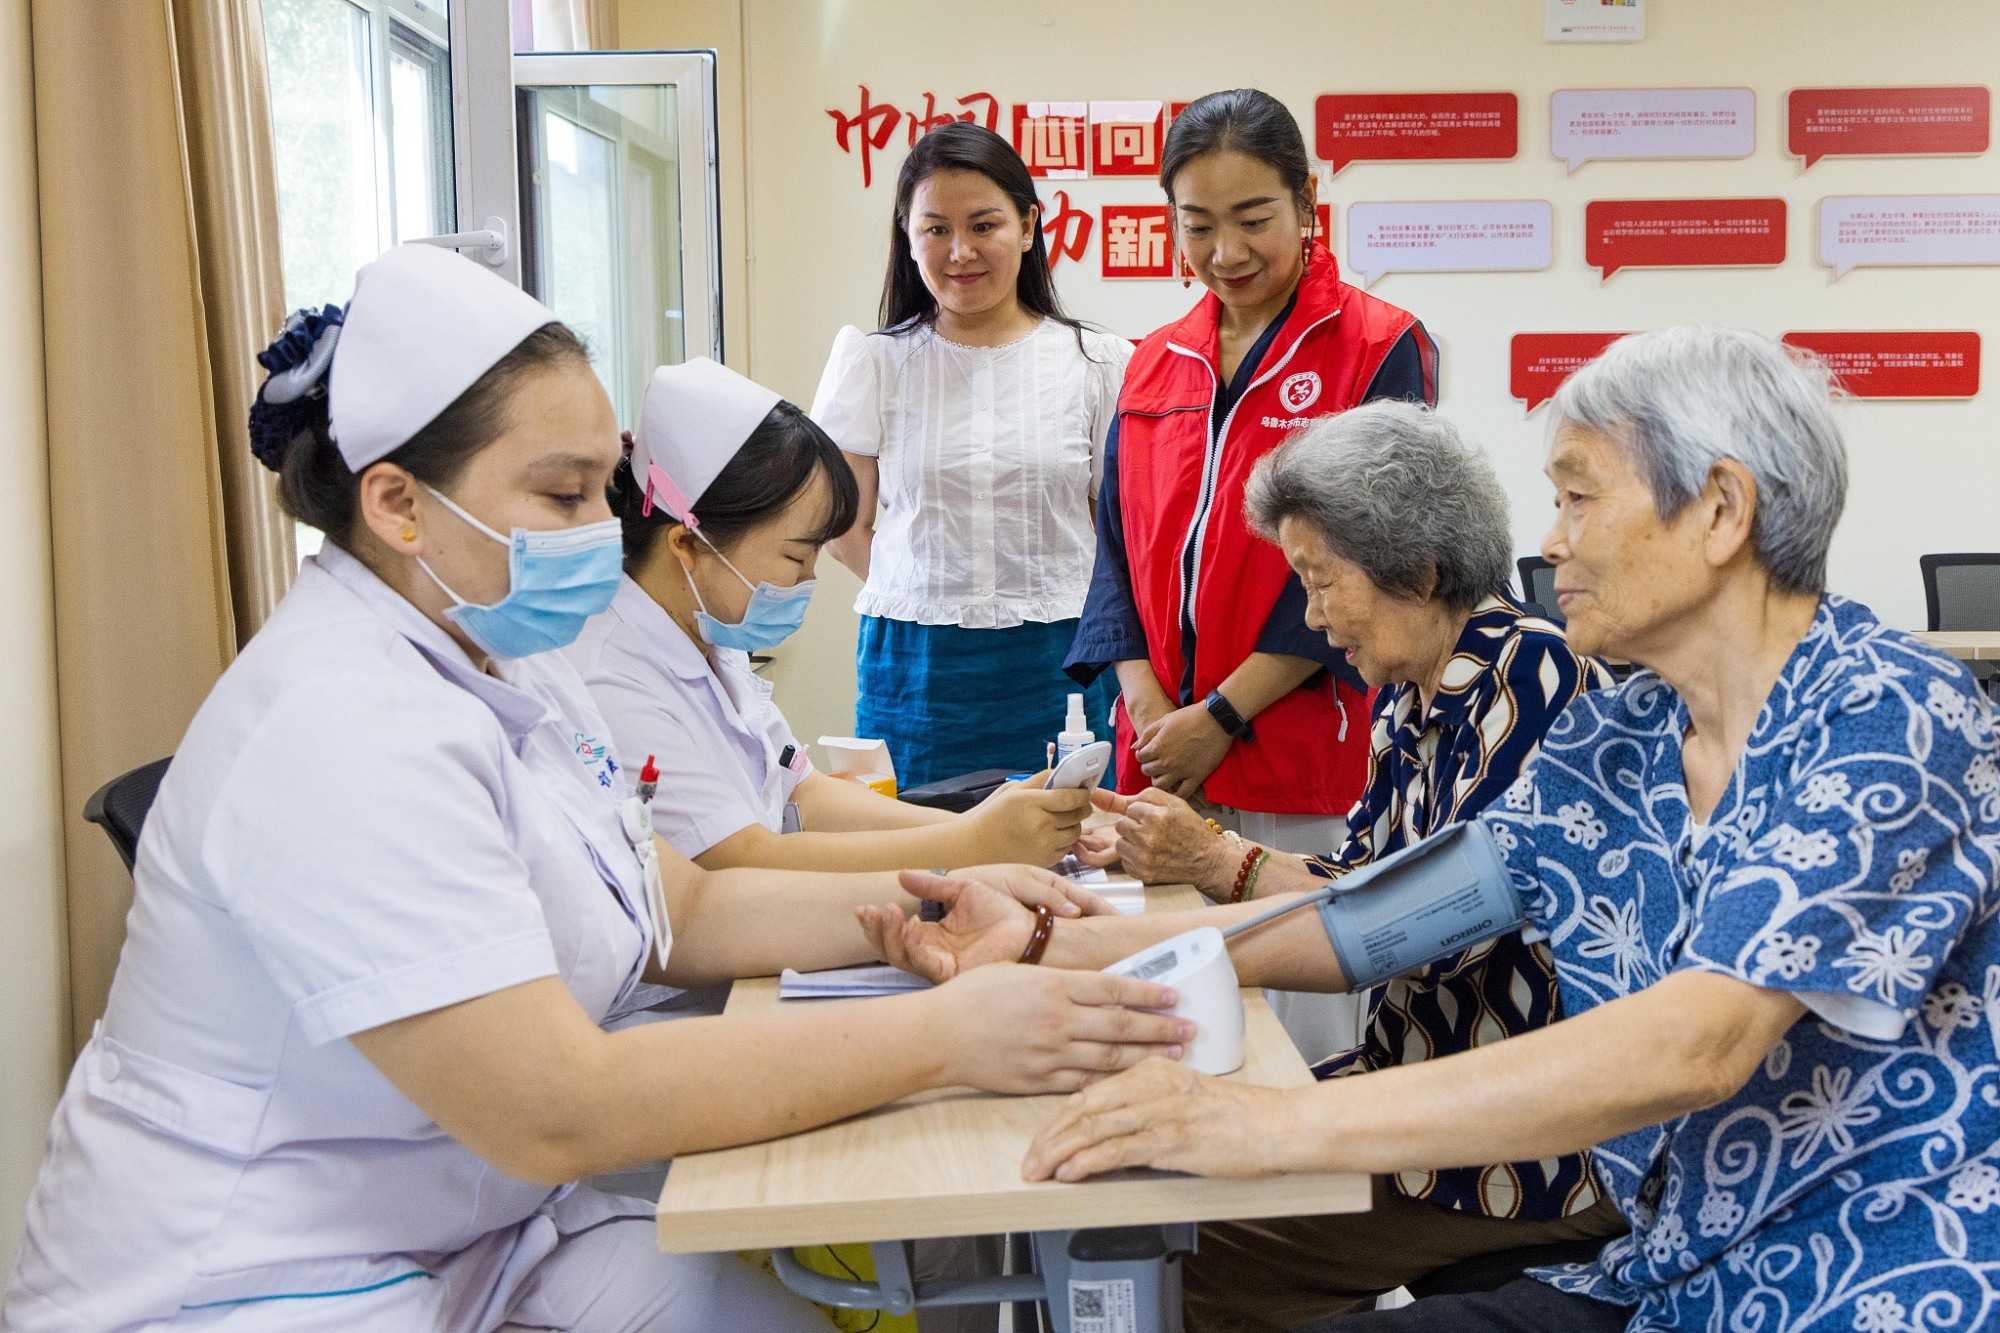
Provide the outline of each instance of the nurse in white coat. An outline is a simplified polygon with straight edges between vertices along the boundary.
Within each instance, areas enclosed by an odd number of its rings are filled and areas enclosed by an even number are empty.
[[[1049,865],[1071,845],[1091,807],[1086,793],[1011,785],[962,816],[913,806],[815,771],[748,656],[774,648],[803,623],[820,547],[852,526],[859,506],[857,484],[838,446],[794,404],[709,359],[657,369],[647,392],[631,455],[616,471],[611,502],[623,525],[625,576],[608,612],[592,620],[569,652],[607,723],[618,762],[635,772],[651,757],[662,778],[652,808],[655,829],[680,853],[711,869],[746,865],[859,871],[1016,860]]]
[[[57,1112],[0,1319],[7,1330],[573,1329],[616,1330],[824,1329],[818,1313],[733,1257],[657,1254],[649,1205],[572,1184],[669,1155],[789,1133],[934,1085],[1053,1091],[1185,1038],[1174,1020],[1101,1005],[1161,1005],[1160,989],[1107,977],[1006,966],[911,997],[785,1012],[754,1021],[704,1017],[606,1032],[598,1024],[644,979],[682,985],[867,958],[854,908],[901,898],[894,877],[700,871],[652,838],[582,682],[558,652],[617,588],[620,537],[603,497],[620,448],[612,413],[576,339],[536,302],[457,255],[412,245],[366,267],[349,308],[296,317],[271,351],[252,431],[291,512],[328,535],[277,613],[223,676],[188,730],[141,838],[126,942],[105,1017],[78,1060]],[[1025,898],[1055,891],[1041,872],[972,872]],[[973,916],[996,890],[966,877],[954,910]]]

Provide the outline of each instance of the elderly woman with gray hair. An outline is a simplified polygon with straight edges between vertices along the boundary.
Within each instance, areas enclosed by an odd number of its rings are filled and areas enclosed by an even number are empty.
[[[1603,666],[1574,654],[1557,625],[1526,610],[1506,592],[1512,551],[1506,499],[1483,451],[1467,445],[1449,422],[1419,404],[1381,401],[1313,422],[1260,462],[1247,487],[1246,508],[1254,530],[1281,546],[1308,593],[1307,620],[1375,688],[1369,780],[1341,846],[1322,859],[1264,849],[1206,823],[1184,801],[1159,789],[1096,799],[1121,819],[1102,831],[1104,855],[1149,882],[1191,882],[1220,902],[1315,887],[1479,812],[1512,785],[1553,719],[1580,693],[1612,683]],[[1362,1305],[1435,1269],[1481,1253],[1614,1234],[1624,1223],[1598,1195],[1583,1152],[1537,1160],[1390,1175],[1378,1180],[1373,1214],[1221,1224],[1207,1228],[1185,1274],[1192,1333],[1287,1328],[1309,1318]],[[1373,993],[1364,1044],[1319,1066],[1323,1077],[1444,1055],[1543,1026],[1557,1013],[1555,972],[1547,947],[1509,933],[1395,979]]]
[[[1757,335],[1683,327],[1625,338],[1561,389],[1547,462],[1558,511],[1543,545],[1576,648],[1628,656],[1642,668],[1617,689],[1583,695],[1557,720],[1522,779],[1480,817],[1526,925],[1549,936],[1566,1017],[1541,1031],[1445,1057],[1284,1092],[1202,1078],[1159,1060],[1079,1093],[1032,1145],[1023,1174],[1067,1180],[1138,1165],[1234,1176],[1303,1169],[1396,1173],[1591,1149],[1595,1175],[1632,1226],[1590,1263],[1537,1271],[1495,1291],[1334,1318],[1340,1330],[1862,1330],[1988,1329],[2000,1314],[2000,856],[2000,752],[1993,712],[1963,667],[1824,588],[1828,547],[1845,498],[1846,463],[1825,373]],[[1339,962],[1317,914],[1297,913],[1232,941],[1240,976],[1260,983],[1342,985]],[[1101,930],[1061,922],[1046,958],[1066,962],[1116,955],[1190,924],[1185,913]],[[937,964],[965,950],[948,920],[902,933],[897,955]],[[1222,924],[1249,905],[1199,914]]]

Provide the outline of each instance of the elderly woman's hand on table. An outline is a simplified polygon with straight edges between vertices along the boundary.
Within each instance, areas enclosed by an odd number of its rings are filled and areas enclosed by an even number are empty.
[[[1297,1137],[1291,1122],[1296,1100],[1289,1092],[1199,1074],[1167,1059],[1151,1059],[1073,1096],[1033,1142],[1022,1164],[1023,1179],[1072,1181],[1126,1167],[1153,1167],[1207,1176],[1248,1177],[1275,1174],[1302,1165],[1287,1158],[1287,1145]]]
[[[1120,817],[1112,827],[1116,857],[1127,872],[1145,883],[1192,883],[1210,898],[1226,894],[1242,856],[1242,848],[1215,832],[1185,800],[1154,786],[1131,798],[1100,790],[1091,797],[1098,807]]]

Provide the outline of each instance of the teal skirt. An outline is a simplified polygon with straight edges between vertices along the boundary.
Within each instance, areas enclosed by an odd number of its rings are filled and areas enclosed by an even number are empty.
[[[1061,670],[1079,623],[1076,619],[992,629],[970,629],[951,625],[931,626],[866,615],[861,620],[857,651],[856,736],[885,739],[893,758],[899,787],[907,788],[986,769],[1035,772],[1046,766],[1047,746],[1063,728],[1068,694],[1079,689]],[[1100,741],[1112,739],[1111,710],[1117,694],[1114,674],[1106,671],[1085,694],[1086,723]]]

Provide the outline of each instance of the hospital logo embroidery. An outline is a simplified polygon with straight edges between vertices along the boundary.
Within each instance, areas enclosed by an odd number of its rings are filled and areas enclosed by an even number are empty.
[[[595,738],[576,731],[573,735],[573,747],[578,758],[587,768],[599,765],[605,760],[609,747]]]
[[[1320,376],[1315,371],[1305,371],[1287,377],[1281,384],[1279,391],[1279,399],[1287,411],[1294,413],[1301,412],[1315,403],[1321,395],[1322,385]]]

